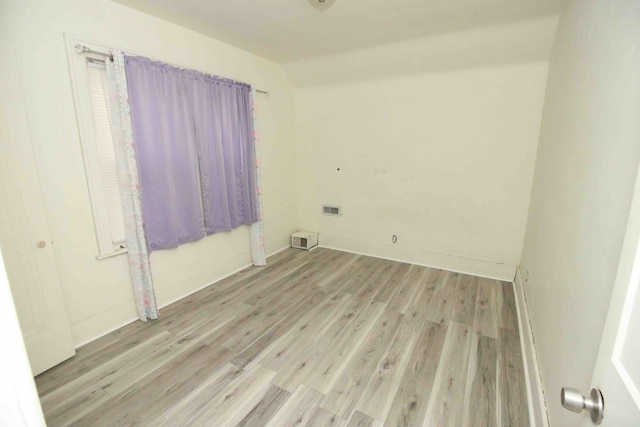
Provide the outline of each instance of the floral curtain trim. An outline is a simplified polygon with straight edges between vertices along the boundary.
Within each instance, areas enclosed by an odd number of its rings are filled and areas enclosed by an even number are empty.
[[[139,180],[136,154],[134,145],[127,86],[124,65],[124,56],[120,51],[112,50],[113,61],[105,61],[108,82],[113,136],[120,192],[121,193],[129,266],[137,312],[140,320],[158,319],[158,312],[154,291],[143,220]]]
[[[253,121],[254,151],[255,149],[255,183],[258,214],[258,221],[252,224],[250,229],[251,241],[251,254],[254,266],[266,266],[266,261],[264,235],[262,193],[260,168],[259,145],[259,139],[257,129],[257,119],[256,96],[255,88],[252,88],[251,95],[251,105]]]

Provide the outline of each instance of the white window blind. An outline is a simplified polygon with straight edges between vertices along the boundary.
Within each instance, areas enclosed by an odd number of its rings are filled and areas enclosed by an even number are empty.
[[[124,247],[125,238],[122,206],[117,173],[113,139],[111,129],[111,119],[108,98],[105,64],[88,58],[87,63],[87,76],[89,87],[89,92],[95,135],[98,165],[92,165],[98,167],[99,171],[87,171],[98,175],[100,186],[94,190],[92,197],[100,197],[104,199],[95,205],[106,210],[103,215],[109,220],[101,227],[108,227],[108,233],[98,231],[98,236],[100,240],[100,234],[109,234],[114,250]],[[100,242],[102,247],[105,242]]]

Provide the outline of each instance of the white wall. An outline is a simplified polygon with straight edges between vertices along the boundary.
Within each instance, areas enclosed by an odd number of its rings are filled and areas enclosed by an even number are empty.
[[[261,149],[267,252],[273,251],[288,244],[288,236],[295,228],[296,214],[294,174],[293,99],[291,86],[287,78],[276,64],[180,27],[106,0],[3,0],[0,6],[0,37],[12,40],[16,47],[29,120],[52,230],[54,248],[72,329],[76,344],[85,342],[136,317],[126,258],[121,256],[101,261],[96,261],[97,249],[73,101],[63,34],[68,33],[85,40],[243,81],[271,91],[271,97],[259,97]],[[250,263],[248,229],[241,229],[230,233],[217,235],[167,251],[152,253],[151,261],[158,302],[162,306]]]
[[[570,3],[560,20],[556,41],[551,59],[531,203],[521,267],[527,280],[525,286],[546,395],[551,425],[565,426],[579,425],[583,418],[565,410],[560,406],[559,391],[562,386],[576,387],[586,392],[589,387],[616,273],[640,157],[640,6],[637,1],[577,0]]]
[[[526,221],[546,80],[547,62],[462,69],[418,76],[389,78],[362,83],[352,83],[295,89],[299,224],[304,229],[320,232],[322,245],[510,280],[520,259]],[[341,205],[344,214],[337,218],[320,214],[322,203]],[[398,244],[392,244],[392,234],[398,235]]]
[[[479,27],[481,21],[473,20],[467,22],[467,27],[460,27],[455,31],[443,31],[451,22],[428,36],[326,55],[311,57],[282,63],[283,67],[295,87],[303,87],[352,83],[404,76],[417,76],[436,73],[446,73],[456,70],[548,62],[555,35],[558,17],[555,14],[528,20],[512,20],[505,23]]]

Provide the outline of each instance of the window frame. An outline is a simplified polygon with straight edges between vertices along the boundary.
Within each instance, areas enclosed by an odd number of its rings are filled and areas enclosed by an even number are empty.
[[[98,45],[65,36],[76,114],[84,165],[85,175],[93,217],[94,228],[98,252],[97,259],[99,260],[127,253],[126,243],[113,243],[110,222],[104,188],[101,175],[96,126],[93,115],[93,109],[90,94],[88,71],[88,61],[92,59],[98,61],[105,60],[101,56],[89,54],[78,54],[75,50],[75,45],[80,44],[99,52],[109,52],[107,47]]]

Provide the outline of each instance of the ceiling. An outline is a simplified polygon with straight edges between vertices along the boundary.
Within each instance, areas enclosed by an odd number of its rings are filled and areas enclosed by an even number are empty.
[[[456,32],[470,31],[557,16],[566,0],[334,0],[326,0],[330,7],[324,8],[313,7],[308,0],[114,0],[120,3],[204,34],[280,63],[302,60],[319,56],[340,54],[357,49],[367,49]]]

